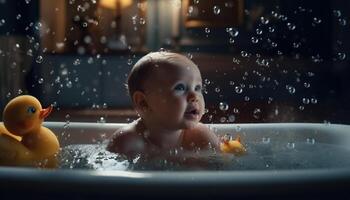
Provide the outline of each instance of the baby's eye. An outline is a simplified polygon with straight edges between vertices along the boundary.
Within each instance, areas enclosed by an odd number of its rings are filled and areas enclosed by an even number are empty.
[[[195,87],[195,91],[200,92],[202,91],[202,86],[200,85],[196,85]]]
[[[32,106],[29,106],[27,109],[27,113],[34,114],[36,112],[36,108]]]
[[[181,83],[177,84],[174,88],[174,90],[176,94],[181,94],[185,93],[187,88],[186,88],[185,84]]]

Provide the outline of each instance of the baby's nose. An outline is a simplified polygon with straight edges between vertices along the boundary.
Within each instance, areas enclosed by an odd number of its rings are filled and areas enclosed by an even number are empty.
[[[191,102],[197,102],[198,100],[198,98],[195,92],[189,92],[188,97],[188,101]]]

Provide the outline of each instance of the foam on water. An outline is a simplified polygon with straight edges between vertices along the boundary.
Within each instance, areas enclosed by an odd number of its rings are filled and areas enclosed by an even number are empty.
[[[256,143],[246,143],[248,154],[244,156],[238,157],[229,154],[225,154],[210,152],[194,152],[174,154],[165,156],[141,157],[137,157],[133,160],[128,160],[123,156],[106,151],[106,144],[82,145],[70,145],[63,148],[60,157],[60,168],[69,169],[84,169],[107,170],[164,170],[168,171],[203,170],[284,170],[307,169],[319,169],[350,168],[350,148],[328,144],[300,142],[288,143],[258,142]]]

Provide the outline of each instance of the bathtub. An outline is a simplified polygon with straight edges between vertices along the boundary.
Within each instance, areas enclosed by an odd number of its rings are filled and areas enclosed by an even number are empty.
[[[347,165],[343,167],[314,169],[280,170],[248,170],[216,171],[176,171],[172,172],[156,171],[120,171],[78,170],[61,169],[49,170],[15,167],[0,167],[0,183],[1,199],[8,198],[17,199],[21,198],[40,199],[77,199],[124,198],[191,199],[189,198],[216,199],[221,197],[230,199],[239,198],[253,199],[259,198],[322,199],[340,197],[348,194],[350,187],[350,169]],[[350,125],[319,124],[297,123],[277,123],[275,124],[238,124],[234,125],[222,124],[215,124],[209,125],[219,134],[224,134],[230,132],[239,132],[245,141],[261,141],[262,137],[283,143],[294,141],[304,141],[312,138],[321,143],[350,147]],[[115,130],[124,125],[109,123],[79,123],[45,122],[45,126],[53,130],[59,138],[61,146],[76,144],[91,144],[104,140],[112,135]],[[315,154],[315,157],[323,157]]]

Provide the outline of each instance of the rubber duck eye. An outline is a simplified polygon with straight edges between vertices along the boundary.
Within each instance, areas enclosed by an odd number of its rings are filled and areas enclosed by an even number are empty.
[[[27,112],[33,114],[37,111],[36,110],[33,106],[31,106],[27,108]]]

